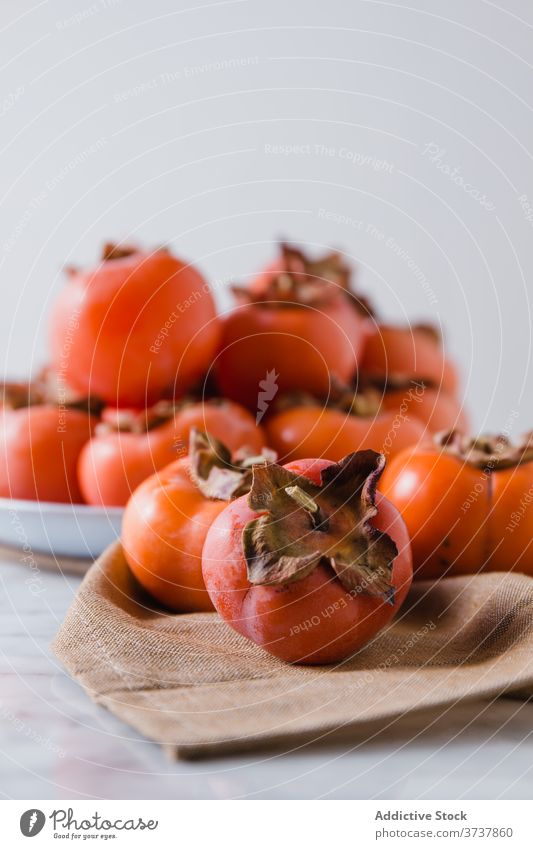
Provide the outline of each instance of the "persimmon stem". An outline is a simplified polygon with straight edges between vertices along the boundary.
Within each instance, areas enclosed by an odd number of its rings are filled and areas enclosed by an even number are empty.
[[[270,461],[271,462],[273,458],[267,454],[260,454],[247,457],[239,458],[239,467],[243,469],[251,469],[255,465],[259,464],[263,464]]]
[[[284,492],[309,514],[314,529],[327,531],[327,521],[318,504],[298,485],[293,485],[284,488]]]

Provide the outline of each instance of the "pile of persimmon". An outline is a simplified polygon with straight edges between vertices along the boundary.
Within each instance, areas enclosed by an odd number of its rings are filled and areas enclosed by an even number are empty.
[[[222,344],[214,368],[221,393],[264,415],[267,438],[282,460],[322,457],[337,460],[354,450],[371,448],[391,456],[406,447],[420,442],[424,437],[444,429],[469,427],[467,417],[459,397],[459,382],[456,367],[444,353],[440,333],[426,324],[407,327],[380,324],[370,303],[351,289],[350,269],[337,252],[313,261],[296,249],[282,244],[279,257],[245,287],[233,287],[237,305],[222,320]]]
[[[208,282],[195,267],[162,248],[151,251],[106,244],[100,264],[86,270],[68,269],[66,283],[53,304],[49,325],[49,366],[28,383],[4,383],[0,412],[0,497],[125,507],[122,544],[131,572],[153,602],[177,612],[216,611],[238,632],[277,657],[290,662],[321,663],[340,662],[370,640],[400,608],[413,577],[431,579],[483,569],[515,569],[533,575],[533,529],[529,502],[533,500],[533,452],[531,436],[514,446],[502,437],[472,439],[461,399],[457,367],[445,351],[439,331],[427,324],[397,325],[382,322],[372,304],[354,289],[349,265],[338,251],[313,258],[296,248],[282,243],[277,257],[243,286],[232,286],[234,304],[218,315]]]
[[[190,391],[206,374],[219,347],[220,324],[208,283],[192,265],[179,260],[164,248],[149,252],[106,244],[100,264],[88,270],[68,269],[66,284],[53,305],[49,325],[50,367],[28,384],[4,384],[0,414],[0,495],[15,498],[123,506],[140,482],[187,450],[188,431],[196,424],[227,440],[230,446],[259,448],[265,442],[252,414],[229,401],[202,403],[188,398]]]
[[[44,372],[28,384],[5,384],[0,422],[0,495],[18,498],[85,503],[101,506],[124,506],[132,492],[144,479],[187,451],[188,433],[193,425],[224,441],[232,451],[243,447],[255,451],[270,443],[282,462],[311,456],[336,461],[354,450],[370,448],[391,457],[407,446],[420,443],[426,432],[467,425],[457,394],[457,375],[434,331],[425,327],[403,328],[380,325],[369,302],[353,290],[349,265],[338,251],[313,259],[298,249],[281,243],[279,255],[246,285],[232,288],[237,303],[223,315],[217,315],[209,284],[195,267],[161,248],[152,251],[107,244],[99,264],[89,269],[68,268],[66,283],[53,304],[49,324],[50,364]]]

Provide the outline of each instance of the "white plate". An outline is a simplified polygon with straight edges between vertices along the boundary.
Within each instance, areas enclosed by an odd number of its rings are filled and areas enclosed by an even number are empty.
[[[0,544],[30,552],[42,553],[58,557],[89,558],[98,557],[108,545],[119,537],[123,512],[123,508],[113,507],[97,507],[75,504],[63,504],[0,498]]]

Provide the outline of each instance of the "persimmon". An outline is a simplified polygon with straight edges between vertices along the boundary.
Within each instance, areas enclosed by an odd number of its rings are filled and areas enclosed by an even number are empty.
[[[201,559],[205,586],[218,613],[237,631],[272,654],[288,662],[320,664],[342,661],[368,642],[398,612],[411,583],[411,553],[407,531],[399,512],[375,489],[386,458],[372,450],[353,453],[338,464],[319,459],[303,460],[282,467],[272,462],[254,467],[250,493],[233,501],[216,517],[207,534]]]
[[[411,381],[402,387],[390,388],[383,392],[381,398],[381,405],[384,410],[395,412],[405,410],[407,415],[421,421],[430,434],[455,429],[467,432],[469,428],[469,416],[464,406],[457,397],[431,386],[426,386],[423,382]]]
[[[167,608],[178,611],[206,611],[214,609],[202,581],[201,556],[204,541],[210,524],[226,505],[228,499],[246,492],[251,484],[250,461],[243,456],[232,459],[231,452],[219,441],[193,429],[188,456],[180,458],[145,480],[134,492],[127,505],[123,518],[122,545],[127,562],[139,583],[156,599]],[[254,457],[253,462],[261,462],[261,457]]]
[[[350,388],[335,384],[329,397],[321,401],[305,393],[292,393],[275,400],[264,423],[268,442],[284,461],[312,456],[338,460],[352,451],[370,448],[382,452],[390,459],[408,447],[418,444],[437,431],[466,426],[468,421],[459,401],[431,387],[413,381],[401,388],[379,392],[371,387],[355,392]]]
[[[5,405],[0,411],[0,496],[46,502],[78,503],[83,501],[77,478],[77,465],[80,452],[91,436],[96,420],[83,412],[53,405],[41,404],[10,409]]]
[[[291,259],[283,259],[280,270],[275,266],[249,288],[233,288],[238,304],[223,318],[221,350],[215,365],[218,383],[222,394],[254,410],[262,399],[270,402],[276,393],[297,389],[326,395],[333,377],[347,383],[354,375],[366,332],[367,321],[352,299],[347,297],[345,271],[329,272],[329,276],[320,276],[321,260],[311,264],[302,259],[296,261],[291,253]]]
[[[352,270],[340,252],[333,250],[314,260],[300,249],[285,242],[280,242],[278,256],[272,261],[255,277],[249,282],[249,288],[256,296],[264,296],[268,291],[274,280],[284,273],[303,275],[307,278],[315,278],[336,284],[353,306],[365,317],[372,317],[375,311],[367,298],[353,291],[352,284]]]
[[[337,406],[329,406],[311,398],[304,399],[298,404],[274,414],[265,421],[265,429],[268,443],[277,453],[280,460],[285,461],[315,457],[338,461],[355,450],[371,449],[381,452],[388,457],[393,457],[407,447],[415,445],[423,439],[425,432],[424,424],[407,407],[389,410],[381,408],[379,396],[368,393],[350,397],[346,404],[337,401]]]
[[[523,516],[514,528],[512,518],[533,490],[533,444],[530,439],[518,446],[512,445],[504,436],[469,439],[456,431],[437,436],[433,445],[421,446],[398,455],[386,469],[381,482],[382,491],[401,512],[411,537],[416,578],[435,578],[445,575],[472,573],[481,570],[514,570],[533,575],[533,511],[524,510]]]
[[[125,505],[132,491],[147,477],[168,464],[187,451],[189,434],[193,427],[207,431],[215,438],[221,440],[232,451],[247,447],[256,454],[265,444],[264,434],[249,411],[231,401],[219,399],[211,399],[204,401],[160,402],[147,410],[140,411],[110,408],[104,409],[101,423],[97,425],[95,435],[82,451],[79,462],[79,478],[81,489],[87,502],[95,505],[118,506]]]
[[[413,326],[377,325],[368,336],[362,356],[360,366],[362,373],[384,385],[401,385],[414,380],[437,388],[452,395],[456,393],[458,388],[458,376],[454,364],[445,358],[439,330],[431,325],[418,324]]]
[[[82,393],[99,396],[109,404],[141,407],[156,402],[168,386],[174,384],[179,396],[188,390],[207,370],[217,347],[219,331],[214,302],[208,285],[196,269],[173,256],[165,248],[150,252],[107,245],[104,250],[103,260],[97,267],[86,271],[70,269],[67,283],[54,304],[51,315],[49,336],[53,367],[64,376],[73,389]]]

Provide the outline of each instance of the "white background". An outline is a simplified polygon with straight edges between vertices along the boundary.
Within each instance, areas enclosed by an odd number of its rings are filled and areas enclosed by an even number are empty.
[[[196,262],[221,293],[220,281],[247,277],[272,255],[279,234],[315,248],[337,245],[357,264],[359,288],[374,298],[385,319],[432,320],[444,326],[448,349],[460,362],[466,396],[476,429],[531,428],[531,290],[533,222],[527,222],[521,196],[533,206],[532,134],[533,76],[533,10],[528,0],[427,2],[240,0],[207,3],[190,0],[58,0],[43,2],[4,0],[0,7],[0,194],[0,361],[6,373],[21,375],[45,359],[46,315],[50,299],[62,284],[62,265],[93,261],[103,239],[139,239],[146,246],[170,242],[177,253]],[[386,245],[390,237],[428,279],[432,297],[407,263]],[[271,145],[310,145],[309,151],[286,155],[272,152]],[[362,222],[359,227],[338,221],[340,215]],[[321,208],[334,213],[336,220],[321,218]],[[424,150],[441,150],[434,162]],[[330,156],[314,145],[333,149]]]

